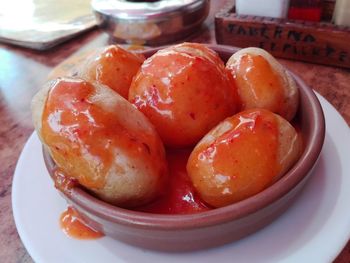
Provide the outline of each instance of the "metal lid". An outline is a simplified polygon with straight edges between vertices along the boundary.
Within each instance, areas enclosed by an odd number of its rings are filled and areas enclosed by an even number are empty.
[[[119,42],[128,43],[133,43],[155,45],[167,43],[183,38],[196,30],[207,17],[209,10],[209,0],[167,0],[135,2],[124,0],[92,0],[92,6],[100,26],[104,29]]]

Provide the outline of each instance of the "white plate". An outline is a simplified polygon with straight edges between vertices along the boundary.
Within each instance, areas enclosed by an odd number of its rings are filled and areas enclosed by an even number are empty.
[[[24,244],[30,254],[36,262],[64,263],[75,262],[183,262],[302,262],[330,262],[335,258],[345,245],[350,236],[350,211],[349,207],[350,193],[350,131],[347,125],[340,115],[326,100],[319,96],[322,105],[325,113],[327,129],[324,147],[318,164],[311,179],[301,194],[288,211],[267,227],[256,233],[241,240],[228,245],[204,251],[192,253],[163,253],[140,249],[119,242],[107,237],[91,241],[74,240],[66,236],[59,227],[59,215],[66,209],[66,204],[56,191],[44,165],[41,150],[41,145],[35,132],[30,138],[24,148],[17,165],[14,177],[12,193],[12,205],[17,229]]]

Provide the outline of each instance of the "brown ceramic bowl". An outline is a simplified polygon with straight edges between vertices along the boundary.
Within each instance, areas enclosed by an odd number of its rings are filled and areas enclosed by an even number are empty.
[[[325,130],[325,124],[323,112],[319,102],[312,90],[302,81],[297,77],[293,75],[300,89],[300,106],[296,117],[300,127],[305,145],[304,151],[299,160],[281,179],[265,190],[247,199],[231,205],[196,214],[180,215],[162,215],[133,211],[113,206],[96,198],[81,188],[77,187],[62,193],[66,200],[80,212],[84,220],[94,228],[116,239],[133,245],[151,249],[169,251],[184,251],[200,249],[216,246],[231,242],[253,233],[270,223],[285,211],[299,193],[311,175],[312,170],[320,154],[324,140]],[[211,45],[209,47],[216,51],[225,61],[238,49],[231,47]],[[44,150],[45,162],[51,175],[56,165]],[[153,49],[142,52],[147,56],[151,55],[158,49]]]

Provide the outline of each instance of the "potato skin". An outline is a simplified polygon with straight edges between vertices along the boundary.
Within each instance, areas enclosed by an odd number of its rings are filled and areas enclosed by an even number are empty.
[[[215,52],[201,44],[183,43],[159,51],[145,61],[132,83],[129,92],[129,100],[142,112],[146,115],[155,126],[165,145],[179,148],[194,145],[213,127],[223,119],[234,114],[238,108],[236,91],[232,77],[225,68],[224,64]]]
[[[299,97],[298,89],[294,80],[284,68],[274,57],[264,50],[259,48],[245,48],[233,54],[226,64],[234,79],[238,92],[241,104],[241,110],[256,108],[264,108],[280,115],[289,121],[293,119],[296,113],[298,107]]]
[[[50,82],[33,98],[32,105],[33,118],[36,129],[42,142],[48,149],[57,166],[66,176],[77,179],[79,183],[96,194],[101,199],[118,206],[131,207],[147,203],[163,191],[163,185],[167,176],[167,167],[164,148],[159,136],[152,125],[143,114],[133,107],[130,103],[115,92],[107,87],[98,83],[93,83],[77,78],[61,78]]]
[[[196,146],[191,154],[187,164],[187,171],[196,189],[203,200],[214,207],[222,207],[239,201],[249,197],[261,191],[266,188],[282,176],[296,161],[299,157],[301,152],[301,139],[293,127],[284,119],[278,115],[263,109],[251,109],[237,114],[223,121],[206,135]]]
[[[65,64],[59,66],[51,75],[50,80],[57,77],[72,76],[79,77],[89,81],[96,81],[109,87],[118,93],[127,100],[130,86],[133,77],[135,76],[145,59],[143,55],[134,53],[124,49],[117,45],[110,45],[93,51],[89,51],[66,61]]]

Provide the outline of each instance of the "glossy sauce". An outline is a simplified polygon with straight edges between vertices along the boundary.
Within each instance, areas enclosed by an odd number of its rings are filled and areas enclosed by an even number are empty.
[[[246,109],[259,107],[269,109],[270,111],[277,112],[281,109],[283,102],[284,94],[283,81],[279,75],[271,66],[267,60],[261,55],[244,54],[234,65],[230,66],[231,69],[238,88],[238,92],[242,99],[242,110]]]
[[[126,99],[128,99],[128,95],[129,89],[132,79],[136,74],[141,66],[144,60],[144,56],[140,54],[135,54],[124,49],[118,46],[112,45],[105,48],[102,52],[98,52],[94,56],[90,56],[87,62],[85,62],[85,68],[82,69],[82,73],[80,75],[90,80],[95,80],[109,87],[117,92]]]
[[[144,133],[136,133],[125,128],[119,121],[118,112],[106,111],[91,101],[92,96],[96,94],[96,88],[88,82],[77,79],[58,79],[49,92],[45,106],[42,119],[42,136],[44,141],[50,148],[52,156],[59,168],[66,174],[77,179],[84,187],[99,189],[105,185],[107,173],[115,157],[115,150],[117,147],[126,151],[131,158],[135,158],[149,155],[150,147],[147,143],[152,141],[150,134]]]
[[[166,194],[150,204],[139,208],[137,210],[145,212],[163,214],[187,214],[210,210],[211,208],[202,201],[194,188],[186,170],[186,166],[188,158],[192,150],[168,150],[167,154],[168,164],[169,162],[170,178]]]
[[[62,192],[65,193],[69,192],[72,188],[78,185],[78,181],[74,178],[68,177],[58,168],[57,167],[53,173],[53,180],[56,188]]]
[[[208,60],[217,67],[217,70],[223,72],[223,77],[225,77],[224,70],[225,72],[225,66],[223,62],[216,52],[211,49],[209,49],[204,45],[196,43],[185,43],[182,45],[178,45],[174,47],[174,50],[178,52],[187,54],[191,56],[194,56],[201,57]]]
[[[60,219],[60,225],[65,234],[73,238],[86,240],[89,239],[96,239],[104,236],[105,235],[93,229],[86,224],[84,222],[81,218],[79,214],[74,208],[68,206],[67,210],[62,213]]]
[[[209,144],[204,142],[198,145],[192,154],[187,168],[194,183],[195,187],[206,202],[214,206],[219,207],[227,205],[244,199],[259,192],[271,184],[279,173],[281,169],[277,159],[279,142],[278,137],[278,124],[275,115],[271,113],[267,114],[265,110],[258,110],[254,111],[245,111],[225,120],[225,126],[229,128],[223,133],[210,133],[214,138]]]
[[[132,82],[129,93],[129,101],[135,105],[140,111],[144,113],[156,128],[165,145],[176,148],[192,146],[196,143],[212,128],[223,119],[234,114],[238,108],[237,97],[236,91],[233,79],[225,68],[221,60],[221,67],[214,63],[213,53],[205,54],[203,47],[195,51],[191,51],[192,46],[179,45],[182,47],[177,46],[162,50],[146,60]],[[215,60],[220,60],[217,56]]]

